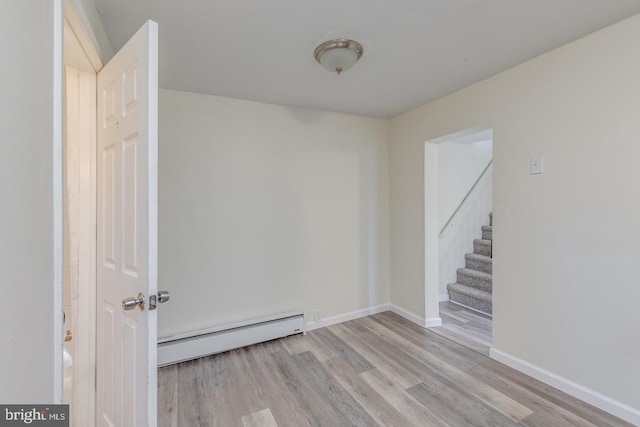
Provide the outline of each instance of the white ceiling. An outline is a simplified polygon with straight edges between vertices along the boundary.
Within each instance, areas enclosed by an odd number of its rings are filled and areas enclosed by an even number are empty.
[[[112,46],[116,51],[148,18],[158,22],[160,33],[160,87],[293,106],[311,107],[377,117],[391,117],[452,92],[624,18],[640,12],[640,0],[315,0],[95,0]],[[355,39],[364,46],[364,56],[352,69],[339,76],[328,72],[315,62],[313,51],[320,42],[343,36]]]

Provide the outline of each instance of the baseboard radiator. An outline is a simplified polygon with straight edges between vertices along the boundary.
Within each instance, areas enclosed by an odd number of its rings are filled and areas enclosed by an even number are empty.
[[[304,315],[300,312],[292,312],[209,329],[159,339],[158,348],[158,367],[165,366],[231,350],[304,332]]]

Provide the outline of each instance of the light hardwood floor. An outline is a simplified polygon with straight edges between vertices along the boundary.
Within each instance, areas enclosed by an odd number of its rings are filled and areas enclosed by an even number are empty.
[[[442,322],[442,326],[438,327],[430,328],[430,330],[457,343],[487,356],[489,355],[489,350],[492,344],[492,320],[490,316],[485,314],[474,311],[454,303],[448,302],[441,302],[439,305]]]
[[[382,425],[405,426],[621,426],[629,424],[433,332],[422,328],[389,311],[310,332],[306,336],[298,335],[159,369],[159,425],[176,427],[233,426],[371,426]]]

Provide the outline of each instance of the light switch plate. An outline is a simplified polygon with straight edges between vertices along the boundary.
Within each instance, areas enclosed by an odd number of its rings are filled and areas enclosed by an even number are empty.
[[[539,156],[535,156],[530,158],[530,174],[542,174],[543,172],[543,157],[544,156],[540,155]]]

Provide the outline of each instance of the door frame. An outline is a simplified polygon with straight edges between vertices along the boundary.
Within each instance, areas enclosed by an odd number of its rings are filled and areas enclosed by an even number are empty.
[[[96,93],[96,75],[103,65],[100,59],[97,48],[82,22],[79,12],[71,0],[64,0],[64,31],[70,30],[80,46],[93,70],[93,77],[82,79],[82,89],[78,94],[78,100],[81,104],[94,105],[91,109],[80,109],[80,127],[73,132],[81,132],[90,149],[80,150],[79,165],[88,165],[79,182],[78,202],[80,214],[78,222],[83,228],[79,230],[78,241],[80,258],[79,263],[79,280],[77,304],[77,318],[73,319],[73,336],[76,341],[74,359],[74,380],[77,387],[73,395],[72,410],[75,425],[95,425],[96,381],[96,266],[95,262],[96,254],[96,152],[97,142],[96,125],[97,115],[95,107]],[[79,325],[91,325],[87,328],[79,329]],[[64,105],[65,112],[69,106]]]
[[[424,142],[424,249],[425,257],[424,286],[425,328],[441,326],[442,322],[439,311],[440,296],[439,289],[439,246],[438,201],[438,144],[466,137],[492,129],[492,126],[480,125],[428,140]]]

